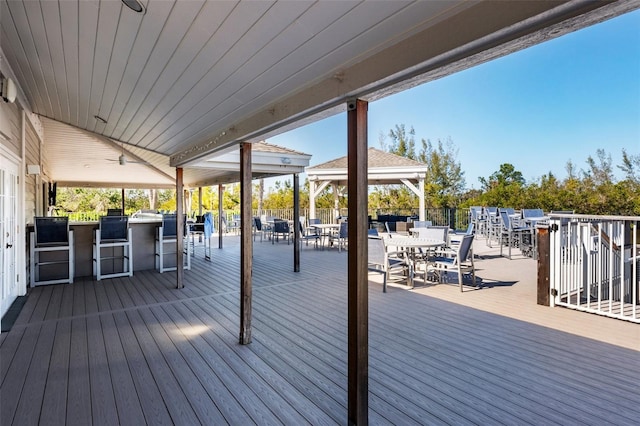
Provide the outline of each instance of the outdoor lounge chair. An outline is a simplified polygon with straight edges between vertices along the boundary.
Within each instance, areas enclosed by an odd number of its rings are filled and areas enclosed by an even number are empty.
[[[435,274],[438,278],[438,282],[443,282],[443,278],[450,272],[457,272],[460,291],[463,292],[463,277],[471,272],[472,285],[476,287],[476,281],[474,264],[473,259],[472,246],[474,235],[465,235],[460,244],[456,250],[451,250],[444,252],[440,252],[439,255],[431,259],[430,263],[427,267],[427,271]]]

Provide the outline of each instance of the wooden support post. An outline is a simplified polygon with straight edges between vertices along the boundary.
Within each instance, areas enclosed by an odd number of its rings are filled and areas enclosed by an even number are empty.
[[[368,250],[367,230],[368,192],[367,124],[368,102],[360,100],[348,101],[348,247],[348,423],[356,425],[368,425]]]
[[[198,187],[198,215],[201,216],[203,215],[202,195],[202,187]]]
[[[125,212],[125,190],[123,187],[121,190],[121,205],[122,215],[126,215]]]
[[[177,227],[176,231],[177,247],[176,254],[177,288],[181,290],[184,286],[183,250],[184,248],[184,216],[183,199],[184,195],[183,186],[183,169],[179,167],[176,170],[176,203]]]
[[[548,227],[537,228],[536,236],[537,240],[537,304],[545,306],[550,306],[550,233]]]
[[[297,173],[293,175],[293,194],[294,216],[294,272],[300,272],[300,218],[299,210],[300,206],[299,195],[299,176]]]
[[[241,213],[240,248],[241,254],[240,283],[241,287],[240,292],[240,331],[239,340],[240,344],[251,344],[252,292],[252,193],[251,143],[241,143],[240,148],[240,183]]]
[[[218,187],[218,197],[219,201],[218,206],[218,230],[219,236],[218,240],[219,244],[219,249],[223,249],[223,199],[224,187],[221,183]]]

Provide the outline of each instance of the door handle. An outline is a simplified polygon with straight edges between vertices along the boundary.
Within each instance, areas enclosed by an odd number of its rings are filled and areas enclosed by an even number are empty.
[[[7,243],[6,246],[6,248],[11,248],[12,246],[12,244]]]

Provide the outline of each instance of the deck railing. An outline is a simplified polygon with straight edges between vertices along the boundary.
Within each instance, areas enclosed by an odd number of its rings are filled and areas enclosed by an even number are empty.
[[[462,230],[466,229],[469,222],[469,208],[428,208],[425,212],[426,220],[431,221],[433,225],[442,226],[448,226],[452,229],[458,230]],[[335,223],[338,215],[343,217],[348,216],[348,209],[342,207],[337,213],[335,209],[327,208],[318,208],[316,211],[316,218],[320,219],[322,223]],[[69,216],[69,221],[98,221],[99,217],[106,213],[90,212],[61,212],[56,212],[58,216]],[[262,209],[259,213],[257,209],[252,210],[254,216],[265,216],[276,217],[289,220],[293,220],[294,214],[293,209]],[[379,214],[397,214],[418,217],[418,209],[406,209],[401,211],[395,210],[371,210],[367,213],[375,220]],[[225,210],[222,215],[231,229],[231,222],[237,222],[237,218],[240,214],[239,208],[232,210]],[[309,218],[309,210],[305,208],[300,210],[300,217]],[[213,215],[214,223],[217,223],[217,210],[211,212]],[[194,218],[196,214],[194,210],[191,214]]]
[[[550,222],[550,276],[551,304],[640,323],[640,217],[573,215],[552,215]]]

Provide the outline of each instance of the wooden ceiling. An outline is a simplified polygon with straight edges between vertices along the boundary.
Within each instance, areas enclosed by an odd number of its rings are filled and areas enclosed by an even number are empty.
[[[623,2],[555,1],[399,1],[142,1],[146,12],[136,13],[117,0],[83,0],[37,1],[7,0],[0,3],[2,71],[19,82],[19,101],[34,113],[93,135],[168,158],[171,166],[187,166],[241,141],[256,141],[344,110],[346,100],[356,97],[373,100],[640,7],[637,0]]]

